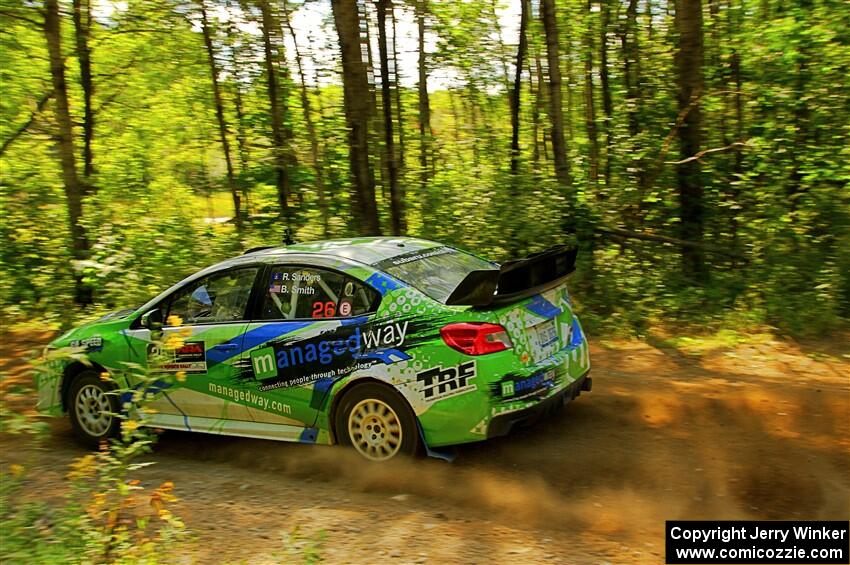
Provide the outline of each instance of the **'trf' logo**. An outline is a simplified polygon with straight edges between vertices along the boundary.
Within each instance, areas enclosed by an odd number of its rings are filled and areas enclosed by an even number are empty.
[[[425,401],[433,401],[471,390],[475,390],[475,385],[468,382],[475,377],[475,361],[469,361],[458,366],[446,368],[438,367],[421,372],[417,374],[417,381],[423,384],[422,389]]]

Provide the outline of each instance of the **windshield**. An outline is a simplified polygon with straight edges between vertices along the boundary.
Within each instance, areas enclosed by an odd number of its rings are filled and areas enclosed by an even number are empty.
[[[437,301],[444,303],[455,289],[471,271],[498,269],[498,265],[461,251],[447,247],[438,247],[399,256],[382,262],[381,267],[389,274],[416,288]]]

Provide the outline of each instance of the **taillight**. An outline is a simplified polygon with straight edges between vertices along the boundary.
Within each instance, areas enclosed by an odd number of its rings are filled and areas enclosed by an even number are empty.
[[[445,325],[440,331],[442,338],[447,345],[468,355],[482,355],[502,351],[512,347],[511,341],[505,329],[501,325],[486,323],[465,322]]]

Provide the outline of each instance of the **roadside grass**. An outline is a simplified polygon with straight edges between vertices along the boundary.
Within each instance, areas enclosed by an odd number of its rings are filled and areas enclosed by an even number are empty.
[[[701,335],[671,335],[668,330],[656,328],[646,334],[647,344],[670,353],[677,353],[684,356],[694,358],[700,358],[716,352],[729,350],[742,345],[751,345],[764,344],[774,341],[776,337],[763,329],[749,332],[745,332],[732,329],[722,329]]]
[[[100,377],[116,386],[113,394],[130,399],[115,416],[121,419],[121,437],[101,443],[99,450],[72,460],[65,475],[69,487],[63,493],[49,493],[50,500],[36,490],[35,460],[38,449],[29,451],[25,460],[0,467],[0,563],[18,564],[47,563],[125,564],[147,564],[192,562],[192,534],[175,511],[175,483],[167,480],[147,489],[137,477],[137,471],[154,463],[141,459],[150,452],[158,437],[153,431],[140,425],[146,414],[154,413],[148,404],[154,397],[152,383],[167,378],[180,380],[186,377],[180,373],[169,376],[151,373],[144,367],[128,364],[124,371],[133,376],[134,387],[120,383],[104,372]],[[9,386],[0,404],[0,434],[15,436],[17,444],[39,447],[51,428],[31,409],[21,410],[17,400],[12,404]],[[281,545],[274,555],[282,562],[313,564],[322,561],[321,550],[325,532],[307,536],[296,528],[281,535]],[[30,352],[31,378],[50,370],[50,366],[70,358],[87,361],[83,352],[76,350],[52,351],[47,358],[36,359],[34,352]],[[181,347],[184,336],[171,336],[168,342],[159,342],[160,350]],[[0,381],[10,381],[7,374],[0,374]]]
[[[58,504],[37,499],[28,476],[28,463],[15,463],[0,471],[0,563],[88,563],[151,564],[167,562],[188,538],[188,532],[182,520],[171,511],[176,499],[173,482],[165,481],[152,490],[145,489],[133,473],[153,463],[140,461],[156,440],[155,434],[139,425],[139,419],[150,410],[145,404],[154,396],[146,390],[159,376],[151,376],[143,367],[127,365],[126,369],[141,386],[133,388],[122,386],[107,373],[101,374],[101,379],[114,383],[116,395],[130,394],[131,400],[123,405],[121,413],[112,415],[122,421],[120,437],[101,444],[99,450],[75,459],[69,466],[66,476],[69,486]],[[0,412],[0,432],[19,435],[21,441],[39,441],[47,432],[47,427],[37,416],[8,409],[2,405]],[[81,351],[59,350],[32,364],[35,375],[42,374],[71,359],[87,361]]]

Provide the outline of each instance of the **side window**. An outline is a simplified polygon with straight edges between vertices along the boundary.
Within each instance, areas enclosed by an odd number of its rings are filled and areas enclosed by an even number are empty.
[[[342,273],[311,267],[273,266],[266,285],[261,314],[262,319],[270,320],[281,319],[308,319],[341,318],[359,316],[374,311],[380,298],[379,294],[364,283]]]
[[[245,313],[249,298],[259,269],[255,267],[232,270],[214,274],[194,282],[176,294],[171,300],[166,316],[179,316],[184,324],[237,321],[245,319]]]

